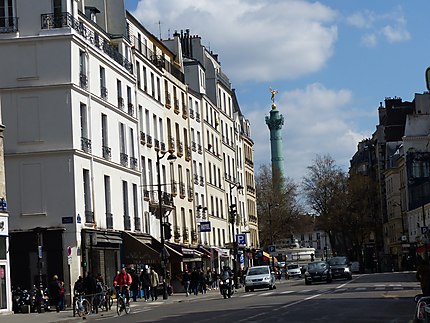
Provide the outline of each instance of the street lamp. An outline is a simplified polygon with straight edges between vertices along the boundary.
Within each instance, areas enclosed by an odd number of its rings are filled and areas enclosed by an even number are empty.
[[[235,233],[234,226],[235,218],[237,214],[236,204],[233,203],[233,200],[232,191],[235,186],[238,190],[242,190],[244,187],[238,183],[233,183],[235,184],[230,184],[229,189],[230,187],[230,222],[232,226],[232,232],[233,254],[234,259],[233,264],[233,269],[234,277],[233,275],[234,280],[235,288],[238,288],[237,266],[238,248],[237,243],[235,240]]]
[[[273,206],[278,207],[279,205],[278,203],[274,204],[269,202],[268,205],[269,220],[270,238],[270,242],[272,247],[274,245],[273,234],[272,220],[271,211],[271,207]],[[270,255],[272,256],[272,269],[274,270],[275,265],[274,264],[274,255]]]
[[[167,267],[168,254],[166,250],[165,251],[164,229],[163,217],[162,206],[161,175],[161,171],[160,160],[165,156],[167,152],[161,153],[157,151],[157,175],[158,185],[157,183],[158,191],[159,212],[160,220],[160,230],[161,252],[161,266],[163,270],[163,299],[168,299],[168,295],[166,281],[167,270],[166,265]],[[167,158],[168,161],[172,162],[176,160],[176,156],[171,153]]]

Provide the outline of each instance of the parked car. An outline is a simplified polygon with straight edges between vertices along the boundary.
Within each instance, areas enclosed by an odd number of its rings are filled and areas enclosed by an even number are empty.
[[[252,291],[259,288],[268,288],[271,290],[276,288],[275,281],[275,277],[274,272],[272,272],[269,266],[256,266],[248,268],[246,273],[245,280],[245,292]]]
[[[329,259],[328,262],[329,263],[331,268],[332,278],[335,279],[342,278],[350,280],[352,279],[351,262],[349,262],[348,258],[343,256],[337,256]]]
[[[316,261],[318,262],[313,262],[308,264],[307,270],[305,273],[305,284],[308,285],[312,284],[314,282],[324,282],[330,283],[332,280],[331,271],[329,263],[325,261]]]
[[[294,277],[301,277],[301,270],[299,265],[297,264],[288,264],[287,266],[286,264],[287,278],[288,279]]]

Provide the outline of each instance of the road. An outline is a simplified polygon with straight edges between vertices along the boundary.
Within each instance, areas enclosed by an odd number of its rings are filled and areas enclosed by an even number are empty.
[[[241,289],[230,299],[224,300],[218,292],[212,291],[203,297],[195,296],[184,297],[176,302],[165,304],[161,301],[145,303],[141,301],[133,304],[131,314],[119,317],[112,313],[101,316],[88,317],[88,321],[119,322],[199,322],[203,323],[216,322],[332,322],[392,322],[409,322],[412,318],[415,306],[413,296],[419,293],[420,289],[413,272],[409,273],[390,273],[357,275],[350,281],[334,281],[329,284],[315,284],[306,286],[303,280],[280,281],[274,291],[262,290],[246,293]]]

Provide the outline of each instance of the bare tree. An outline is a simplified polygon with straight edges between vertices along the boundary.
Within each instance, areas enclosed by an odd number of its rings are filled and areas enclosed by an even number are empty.
[[[272,169],[266,165],[262,165],[256,177],[257,205],[258,219],[259,217],[260,244],[264,248],[276,241],[289,238],[294,233],[295,229],[300,222],[300,218],[303,213],[302,209],[297,201],[297,185],[289,178],[284,178],[278,174],[272,175]]]

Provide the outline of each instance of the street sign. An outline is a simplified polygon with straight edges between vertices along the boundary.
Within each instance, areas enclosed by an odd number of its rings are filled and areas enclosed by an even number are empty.
[[[67,217],[62,217],[62,224],[73,224],[73,217],[71,216]]]
[[[211,232],[211,225],[210,221],[206,221],[208,222],[200,222],[200,232]]]
[[[38,246],[38,255],[39,259],[42,259],[42,255],[43,257],[42,252],[42,246]]]
[[[271,245],[269,246],[268,247],[268,252],[271,253],[276,253],[276,246],[275,245]]]
[[[72,250],[71,246],[68,246],[67,249],[67,255],[70,256],[72,255]]]
[[[240,245],[246,245],[246,234],[236,234],[236,242]]]
[[[421,233],[423,234],[427,234],[428,232],[428,227],[426,226],[422,226],[421,229]]]

